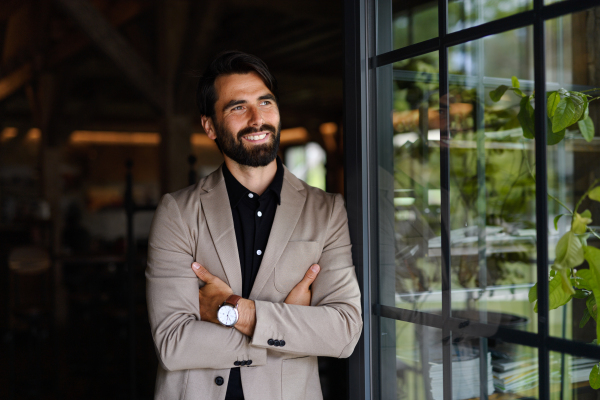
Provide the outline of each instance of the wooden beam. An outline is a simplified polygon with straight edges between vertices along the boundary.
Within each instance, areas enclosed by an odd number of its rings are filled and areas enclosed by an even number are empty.
[[[1,79],[0,80],[0,101],[4,99],[22,87],[23,85],[31,80],[33,75],[33,68],[32,63],[27,63]]]
[[[193,7],[189,15],[188,30],[183,45],[184,51],[181,53],[176,76],[175,89],[176,87],[175,98],[177,108],[189,113],[195,106],[194,94],[196,88],[189,76],[192,70],[200,74],[207,64],[211,55],[211,47],[215,40],[216,34],[219,28],[221,16],[228,5],[228,1],[222,0],[208,0],[206,1],[197,1],[193,3]]]
[[[300,1],[292,0],[254,0],[250,2],[246,0],[229,0],[231,9],[240,10],[251,8],[262,8],[288,15],[296,17],[301,17],[308,18],[312,20],[338,20],[342,18],[342,1],[304,0]]]
[[[136,87],[159,109],[164,110],[165,104],[165,91],[163,83],[155,74],[150,65],[140,58],[124,37],[120,34],[88,0],[54,0],[77,24],[90,38],[94,44],[100,48],[125,74],[132,84]]]
[[[87,36],[79,35],[69,35],[53,46],[41,57],[43,66],[41,67],[51,69],[58,65],[79,52],[91,43]],[[28,61],[13,69],[10,73],[0,78],[0,102],[21,88],[33,78],[34,62]],[[106,17],[113,26],[118,27],[128,22],[140,13],[149,4],[138,1],[123,1],[114,5],[109,11]]]

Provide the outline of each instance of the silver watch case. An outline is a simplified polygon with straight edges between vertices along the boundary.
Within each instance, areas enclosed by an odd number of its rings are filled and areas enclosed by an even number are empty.
[[[237,308],[228,303],[223,303],[219,308],[217,315],[218,320],[223,326],[228,327],[233,327],[237,323],[239,316]]]

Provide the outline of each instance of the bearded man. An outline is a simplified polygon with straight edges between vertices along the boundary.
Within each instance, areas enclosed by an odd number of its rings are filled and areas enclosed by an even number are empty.
[[[316,356],[349,357],[358,341],[362,328],[360,293],[351,256],[351,246],[343,197],[311,187],[291,174],[277,156],[281,128],[276,81],[262,60],[242,52],[230,51],[221,54],[209,65],[198,85],[197,100],[205,133],[218,144],[225,160],[221,167],[195,185],[162,197],[151,226],[147,271],[147,299],[151,328],[159,360],[155,399],[275,400],[292,399],[322,400]]]

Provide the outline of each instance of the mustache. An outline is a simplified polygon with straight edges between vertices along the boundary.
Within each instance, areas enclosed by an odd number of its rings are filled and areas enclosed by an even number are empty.
[[[255,133],[263,131],[268,131],[274,134],[276,134],[277,131],[275,127],[269,124],[263,124],[258,128],[252,127],[248,127],[243,129],[239,131],[237,135],[237,139],[240,140],[244,136],[251,133]]]

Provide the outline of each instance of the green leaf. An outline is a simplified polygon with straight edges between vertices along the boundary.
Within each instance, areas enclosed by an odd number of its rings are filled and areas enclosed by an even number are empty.
[[[588,224],[592,223],[592,222],[591,218],[584,216],[583,215],[576,212],[573,219],[572,226],[572,231],[576,234],[583,234],[586,232]],[[591,214],[588,209],[587,211],[586,209],[587,213],[584,212],[584,214],[591,216]]]
[[[560,96],[558,92],[552,92],[549,96],[547,100],[547,114],[549,118],[552,118],[554,115],[557,107],[560,101]]]
[[[565,304],[570,301],[574,292],[567,277],[565,281],[566,274],[561,273],[556,275],[554,279],[549,282],[549,310],[555,309]],[[569,287],[571,291],[568,290]]]
[[[599,389],[600,387],[600,363],[599,363],[595,365],[594,366],[591,371],[589,376],[589,380],[590,386],[594,389]]]
[[[558,230],[558,226],[557,225],[561,217],[565,215],[566,214],[561,214],[557,215],[554,219],[554,224],[555,230]]]
[[[597,317],[596,303],[595,296],[591,294],[586,301],[586,308],[595,321]]]
[[[555,261],[552,268],[561,271],[579,266],[584,260],[584,254],[582,244],[573,231],[568,231],[558,242],[555,251],[556,254]]]
[[[552,121],[549,119],[547,119],[547,144],[550,145],[554,145],[558,143],[564,139],[565,134],[566,130],[564,129],[558,132],[554,132],[553,127]]]
[[[520,86],[520,84],[518,78],[516,76],[512,76],[511,80],[512,82],[512,86],[515,88],[519,88]]]
[[[590,219],[591,220],[592,215],[590,210],[586,210],[588,209],[584,210],[581,214],[581,217]],[[591,221],[590,222],[591,224]]]
[[[579,324],[579,328],[584,328],[587,323],[591,317],[591,315],[587,309],[585,309],[581,320]]]
[[[595,277],[593,276],[591,271],[588,269],[579,269],[576,273],[577,281],[577,285],[579,289],[593,290]]]
[[[586,107],[586,101],[584,97],[581,93],[570,91],[570,98],[573,102],[575,106],[575,114],[569,126],[575,123],[583,117],[584,111]]]
[[[582,95],[583,103],[584,101],[583,107],[583,111],[581,117],[580,115],[579,121],[580,121],[588,117],[589,115],[589,101],[587,97],[588,96]]]
[[[528,297],[530,303],[534,303],[537,299],[537,283],[531,287],[529,292]]]
[[[576,112],[576,107],[574,102],[570,97],[566,97],[561,99],[558,104],[552,118],[552,131],[556,133],[562,131],[567,127],[571,125]]]
[[[490,97],[494,102],[498,102],[508,89],[508,86],[504,85],[500,85],[499,87],[489,93]]]
[[[600,186],[598,186],[590,191],[588,195],[588,197],[592,200],[600,202]]]
[[[517,117],[522,128],[524,137],[530,139],[534,139],[535,135],[535,131],[533,115],[532,108],[529,102],[529,97],[523,97],[520,102],[520,110]]]
[[[516,88],[512,88],[513,92],[518,95],[522,97],[526,97],[525,93],[523,93],[520,89]]]
[[[600,294],[600,250],[594,247],[589,246],[585,246],[584,251],[585,260],[588,262],[590,271],[592,272],[592,276],[595,278],[592,283],[593,287],[594,303],[599,298]],[[598,314],[599,310],[596,304],[595,312],[590,312],[596,321],[600,321],[599,320],[600,315]],[[600,337],[600,325],[598,322],[596,325],[596,338]]]
[[[591,142],[592,141],[595,134],[595,131],[593,123],[590,117],[588,115],[586,118],[578,121],[578,126],[581,133],[584,138],[587,142]]]

